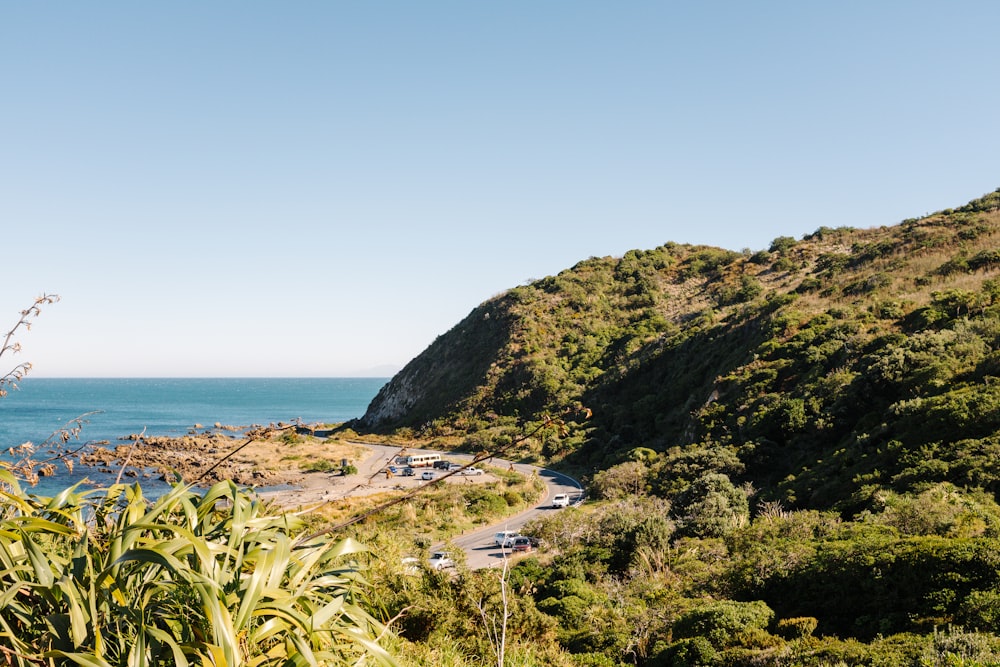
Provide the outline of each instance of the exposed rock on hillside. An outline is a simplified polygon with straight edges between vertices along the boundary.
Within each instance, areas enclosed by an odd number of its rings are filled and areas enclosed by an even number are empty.
[[[448,332],[434,341],[428,349],[404,367],[376,396],[359,424],[366,428],[380,429],[402,426],[417,426],[440,417],[442,413],[460,412],[483,385],[488,387],[490,370],[494,365],[498,354],[509,342],[517,317],[508,306],[506,297],[500,297],[475,309],[461,322]]]
[[[524,424],[575,403],[591,408],[595,417],[568,439],[526,442],[523,456],[569,462],[593,472],[648,451],[668,458],[710,452],[715,463],[697,463],[753,485],[791,504],[825,506],[870,487],[908,488],[939,481],[1000,488],[1000,474],[985,474],[979,464],[1000,451],[1000,193],[996,191],[963,207],[877,229],[821,228],[799,240],[780,236],[767,250],[755,252],[672,244],[615,258],[590,258],[563,272],[514,289],[480,306],[404,368],[374,399],[360,426],[372,429],[416,428],[429,435],[462,432],[489,438],[523,433]],[[919,464],[929,456],[942,463],[931,469]]]

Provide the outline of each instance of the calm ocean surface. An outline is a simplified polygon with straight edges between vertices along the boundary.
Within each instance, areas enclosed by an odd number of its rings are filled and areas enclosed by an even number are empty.
[[[19,383],[19,388],[0,400],[0,445],[4,450],[27,441],[41,443],[71,420],[90,412],[78,443],[107,440],[114,446],[119,438],[146,430],[147,435],[179,436],[189,432],[196,423],[208,428],[216,423],[237,426],[293,421],[335,423],[361,417],[387,378],[311,378],[109,379],[39,379],[28,377]],[[58,476],[44,481],[31,492],[48,495],[81,478],[80,474],[69,476],[61,471]],[[91,470],[86,475],[97,483],[109,483]]]

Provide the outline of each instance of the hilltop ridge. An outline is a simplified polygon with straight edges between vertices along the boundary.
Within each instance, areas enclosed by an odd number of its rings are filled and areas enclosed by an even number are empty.
[[[592,409],[593,419],[573,424],[573,436],[527,440],[518,454],[526,460],[570,467],[589,475],[650,453],[659,456],[649,481],[666,472],[682,488],[692,468],[717,470],[793,507],[859,508],[876,488],[910,490],[941,480],[1000,492],[1000,476],[985,462],[1000,452],[1000,352],[1000,193],[999,189],[960,207],[874,229],[820,228],[799,238],[779,237],[758,253],[670,243],[650,250],[633,250],[620,257],[591,257],[562,272],[509,290],[482,304],[404,367],[380,392],[357,425],[361,428],[402,433],[425,439],[461,437],[467,446],[512,437],[526,425],[572,405]]]

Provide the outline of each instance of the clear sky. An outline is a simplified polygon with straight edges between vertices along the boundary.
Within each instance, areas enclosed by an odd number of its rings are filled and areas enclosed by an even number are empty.
[[[487,299],[511,287],[561,271],[581,260],[676,242],[759,250],[779,236],[801,237],[823,226],[876,227],[964,203],[1000,186],[1000,2],[965,1],[715,2],[536,0],[528,2],[426,1],[0,2],[0,328],[6,331],[35,296],[47,291],[61,296],[21,338],[22,354],[0,359],[0,373],[22,360],[34,362],[33,377],[390,375]]]

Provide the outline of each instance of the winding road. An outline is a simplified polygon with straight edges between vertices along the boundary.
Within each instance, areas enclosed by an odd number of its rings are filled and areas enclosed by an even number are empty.
[[[529,521],[562,510],[552,507],[552,496],[562,493],[569,495],[571,504],[576,504],[582,500],[583,492],[581,485],[569,476],[550,470],[500,459],[489,459],[483,462],[494,467],[511,467],[525,476],[538,475],[546,482],[547,492],[538,505],[494,524],[466,532],[451,539],[450,543],[466,552],[466,564],[471,570],[502,565],[505,555],[511,554],[496,545],[494,537],[497,532],[505,530],[518,530]],[[374,452],[359,467],[359,473],[374,479],[379,471],[389,465],[401,449],[397,446],[376,445],[358,442]],[[432,450],[419,450],[424,453],[438,453],[458,463],[465,464],[472,460],[472,456],[445,452],[436,452]],[[394,478],[398,484],[403,479],[413,480],[414,486],[421,483],[418,477],[405,478]]]

